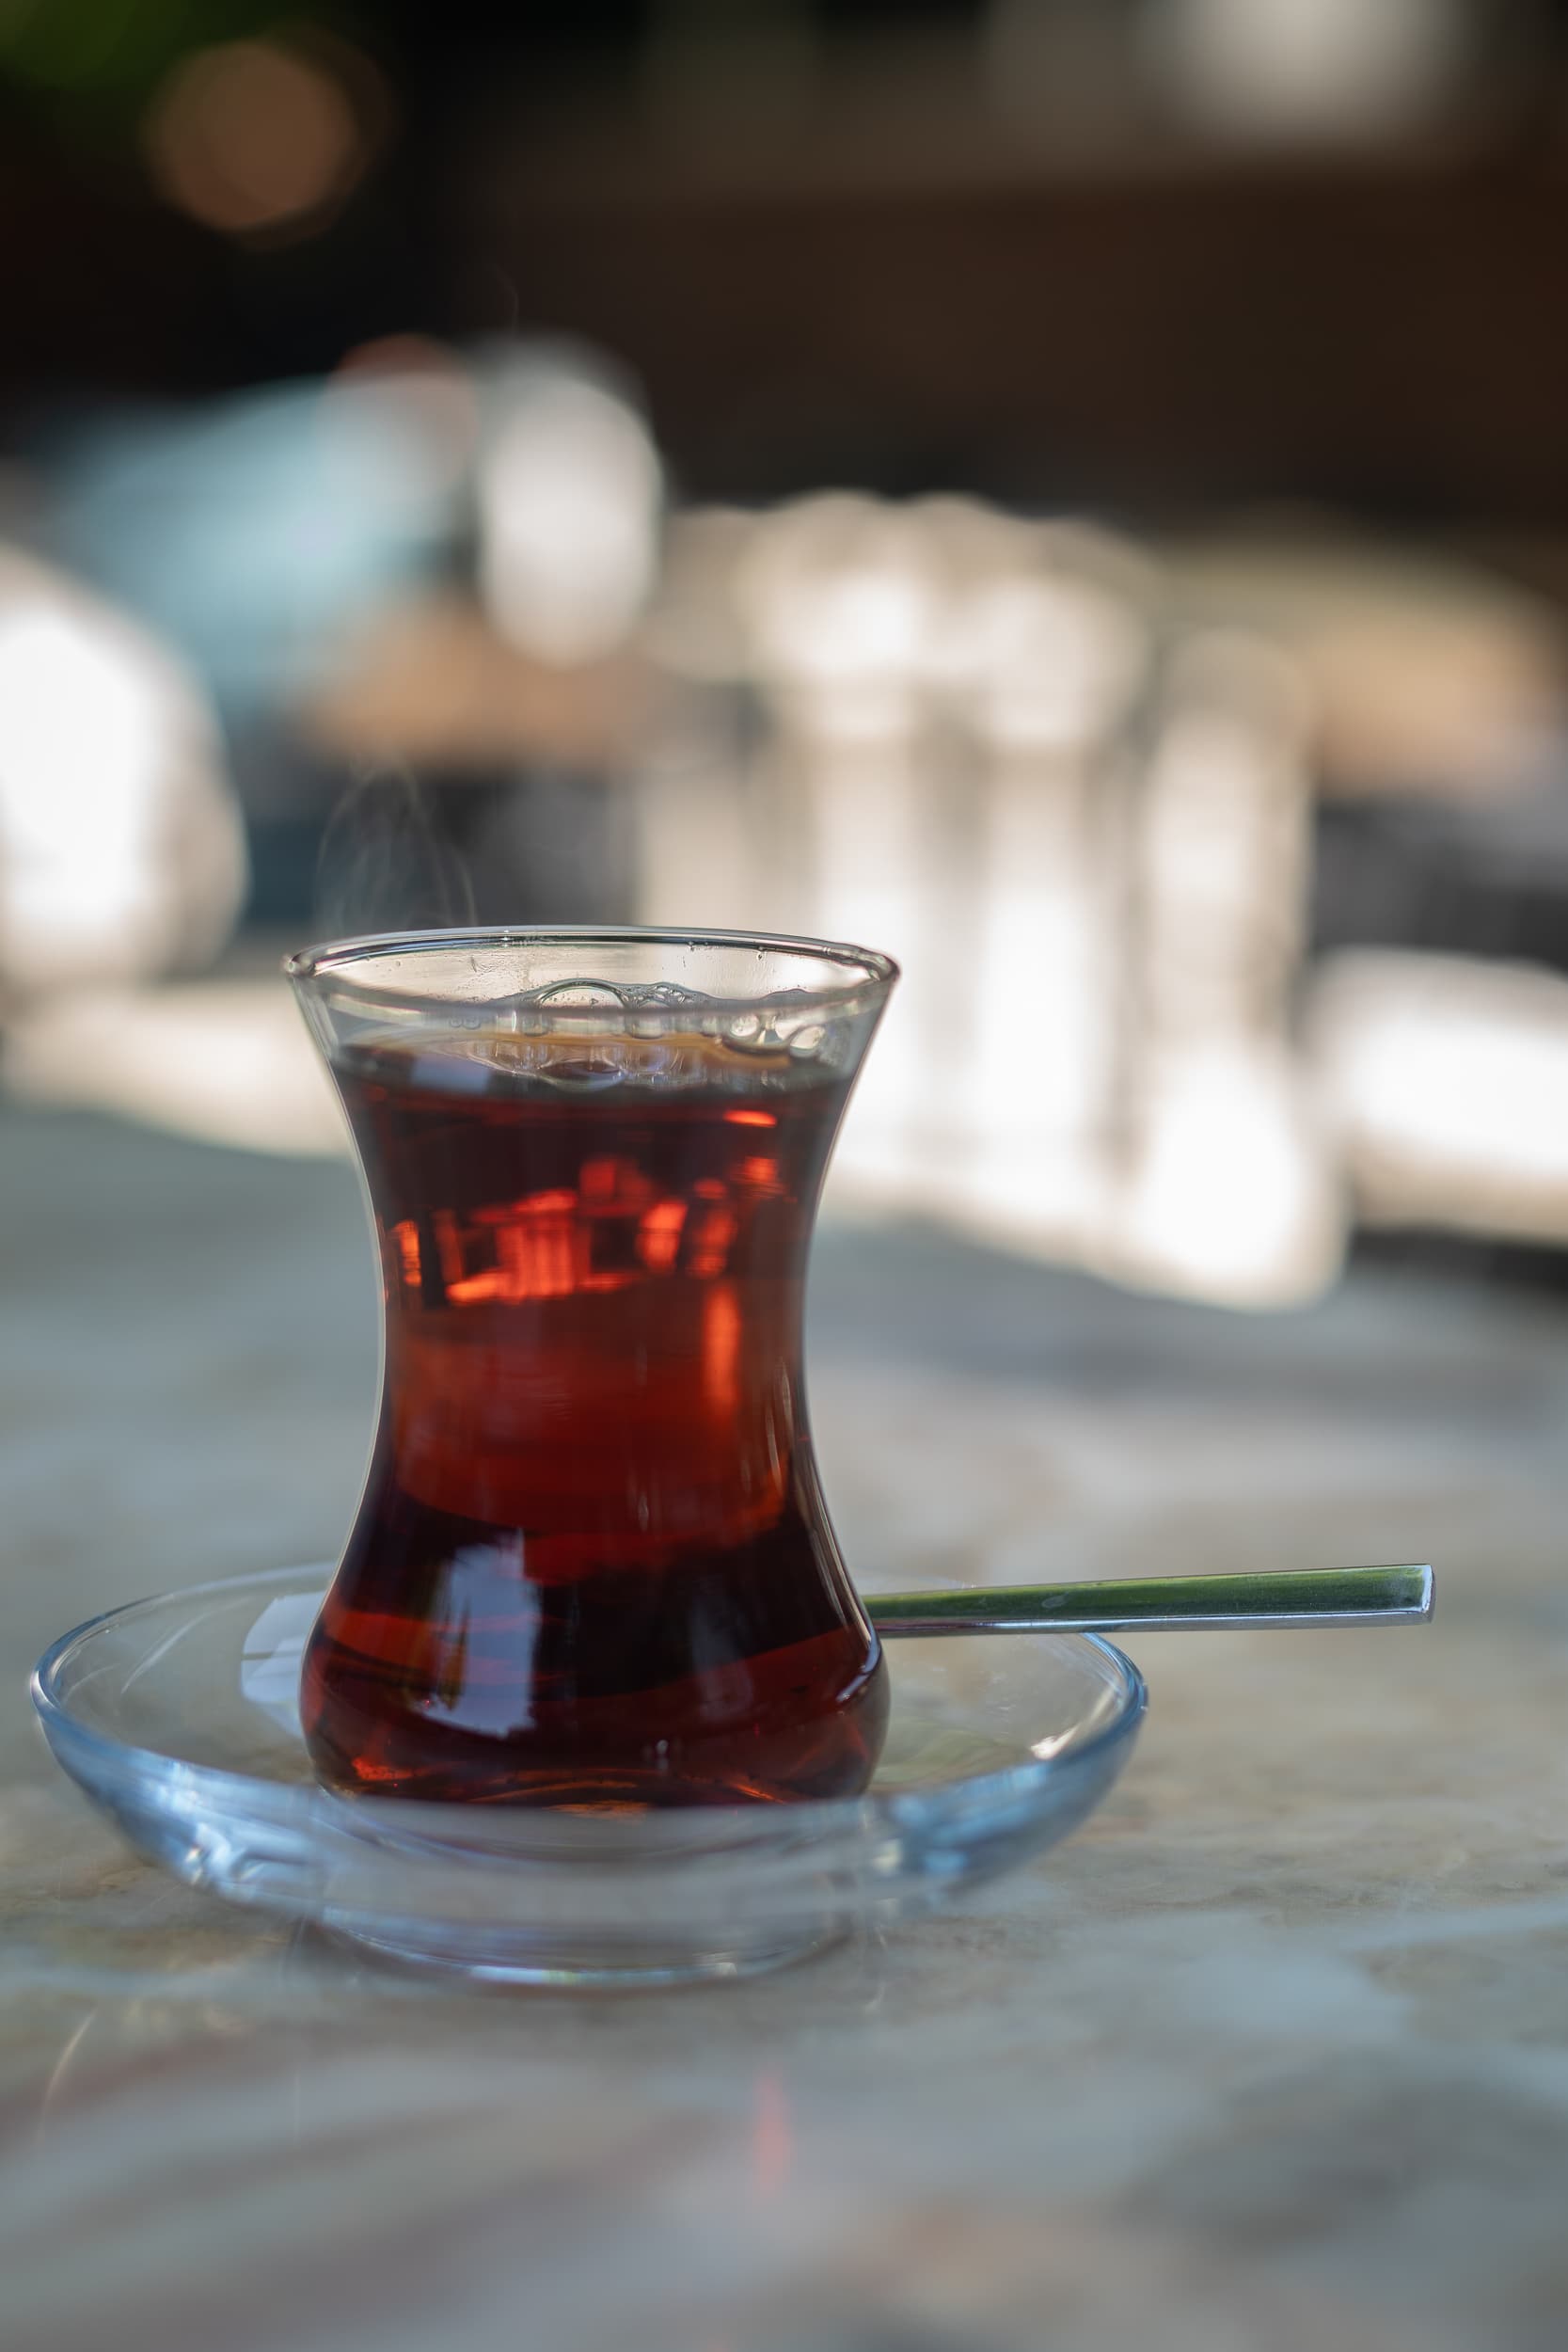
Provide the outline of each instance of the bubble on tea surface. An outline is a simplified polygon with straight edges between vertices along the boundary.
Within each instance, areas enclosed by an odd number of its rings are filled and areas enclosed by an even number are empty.
[[[673,981],[658,981],[626,991],[626,1001],[639,1005],[674,1008],[705,1007],[714,1001],[705,993]]]
[[[627,993],[613,982],[587,977],[573,977],[547,984],[528,993],[522,1001],[530,1006],[564,1009],[604,1008],[625,1008],[628,1000]]]

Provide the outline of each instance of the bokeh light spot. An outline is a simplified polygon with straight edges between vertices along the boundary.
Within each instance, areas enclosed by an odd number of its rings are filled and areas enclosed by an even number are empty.
[[[152,178],[166,199],[210,228],[239,237],[275,238],[325,225],[364,176],[373,142],[345,84],[324,60],[269,40],[234,41],[209,48],[182,61],[165,80],[149,112],[144,139]]]

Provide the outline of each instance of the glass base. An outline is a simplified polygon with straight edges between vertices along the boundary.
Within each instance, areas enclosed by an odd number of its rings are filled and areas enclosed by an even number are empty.
[[[815,1956],[846,1941],[848,1927],[716,1949],[574,1946],[562,1950],[531,1943],[526,1936],[480,1945],[466,1935],[453,1946],[446,1936],[345,1931],[324,1926],[325,1936],[382,1963],[475,1985],[612,1993],[739,1981],[764,1975]]]

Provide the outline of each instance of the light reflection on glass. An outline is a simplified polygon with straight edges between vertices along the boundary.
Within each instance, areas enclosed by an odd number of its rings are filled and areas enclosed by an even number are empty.
[[[525,1574],[521,1536],[465,1548],[442,1564],[429,1622],[442,1629],[443,1648],[434,1694],[426,1704],[433,1718],[450,1717],[464,1732],[507,1739],[531,1724],[532,1655],[542,1615],[538,1588]],[[508,1669],[505,1675],[471,1671],[468,1657],[470,1629],[482,1635],[487,1623],[499,1620],[507,1628]],[[488,1653],[483,1638],[474,1645],[481,1659]]]

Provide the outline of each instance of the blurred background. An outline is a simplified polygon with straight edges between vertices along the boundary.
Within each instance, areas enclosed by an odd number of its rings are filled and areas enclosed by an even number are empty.
[[[261,8],[242,0],[0,0],[0,1069],[14,1100],[83,1105],[254,1151],[335,1153],[340,1129],[275,966],[304,937],[457,919],[705,923],[832,934],[892,950],[908,976],[849,1122],[833,1184],[844,1213],[918,1221],[1153,1292],[1252,1309],[1320,1297],[1357,1253],[1438,1261],[1491,1280],[1560,1281],[1568,1228],[1568,5],[1517,0],[541,0],[509,26],[470,5]]]

